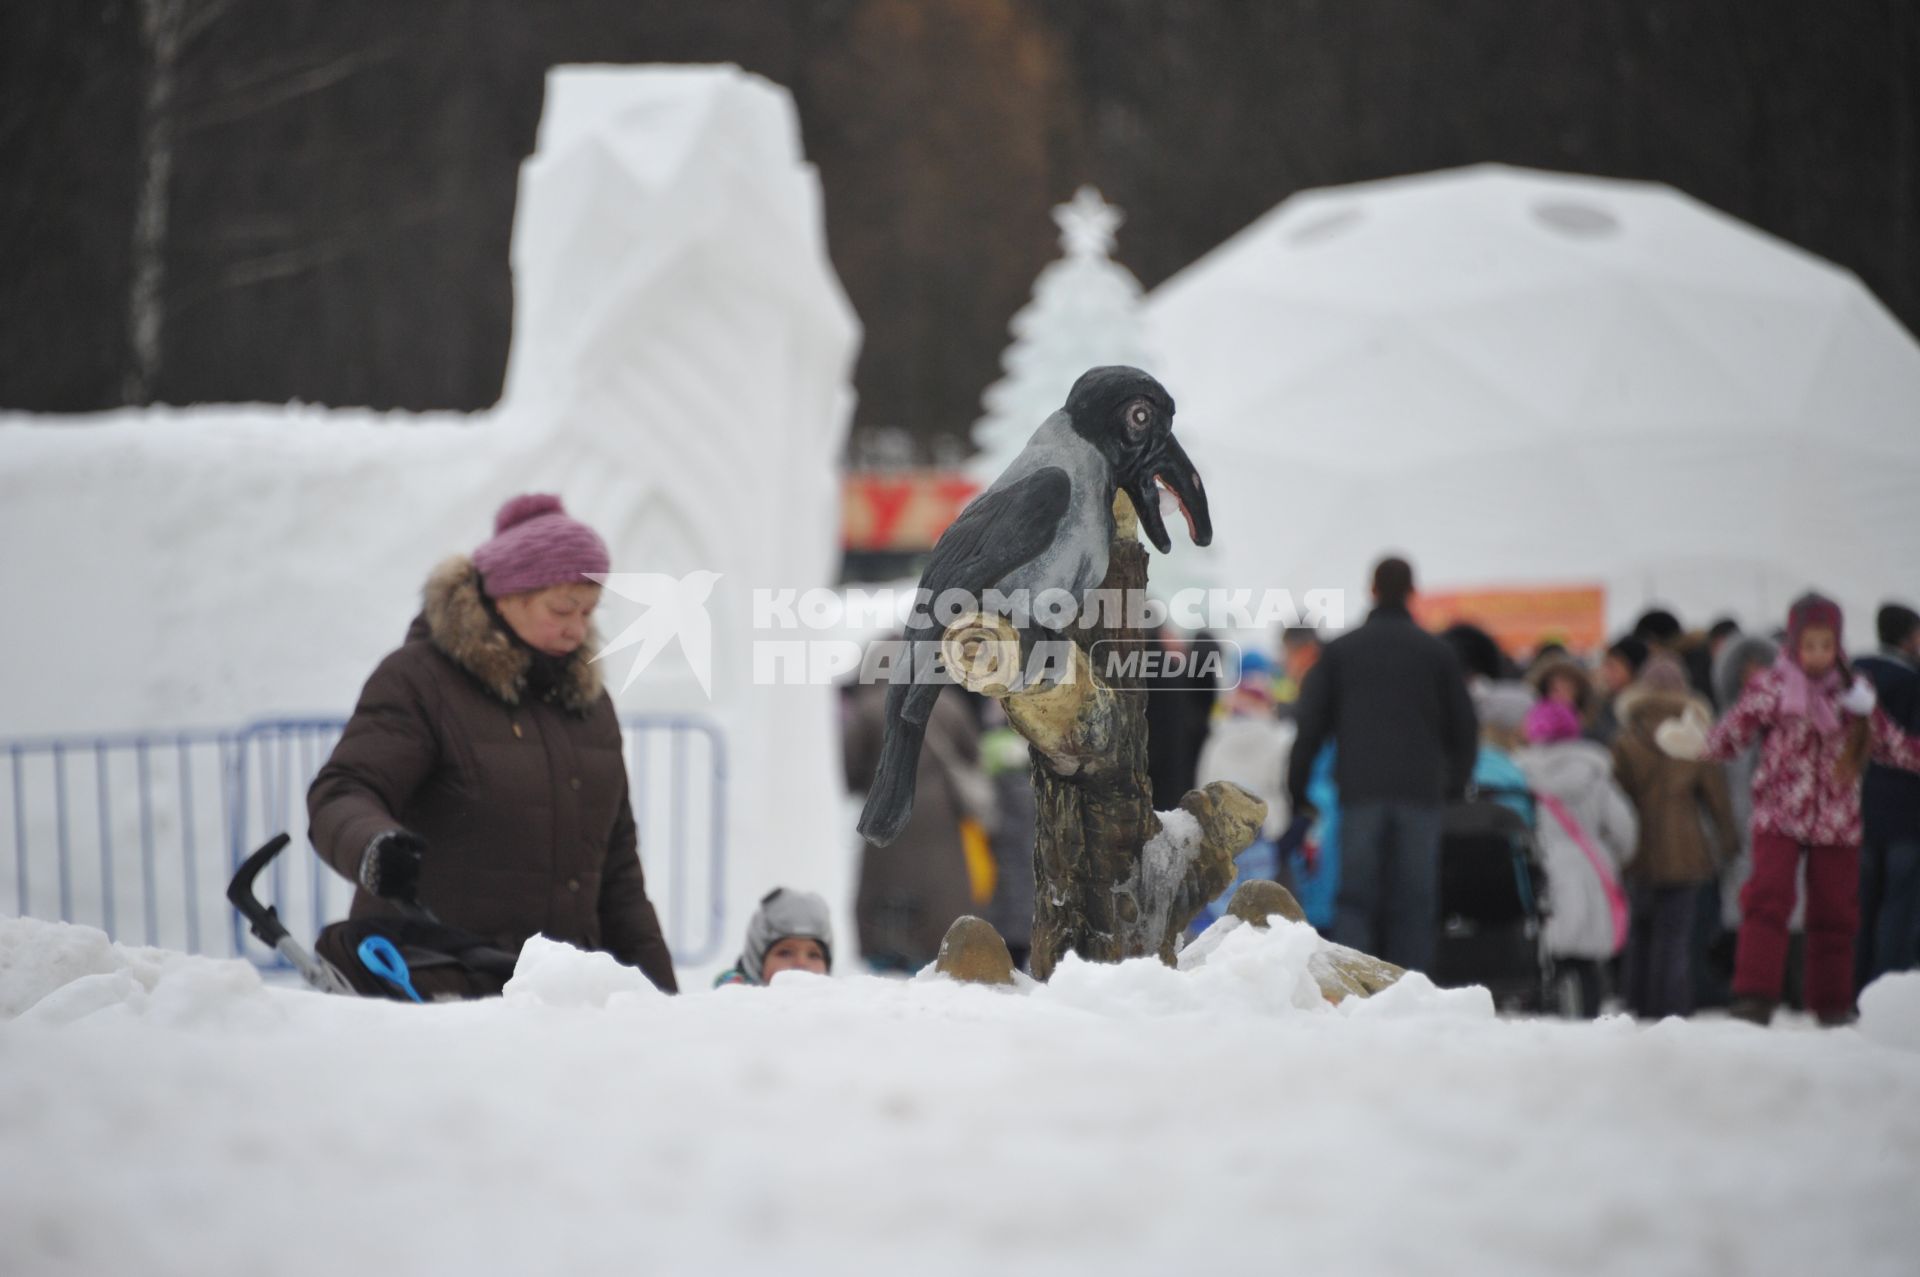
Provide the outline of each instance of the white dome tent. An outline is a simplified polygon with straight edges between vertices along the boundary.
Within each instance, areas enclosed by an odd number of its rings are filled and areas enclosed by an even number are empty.
[[[1186,565],[1225,587],[1347,588],[1350,625],[1364,612],[1366,569],[1383,552],[1403,550],[1432,589],[1591,583],[1606,587],[1609,625],[1618,629],[1646,605],[1669,604],[1693,625],[1730,611],[1752,628],[1774,623],[1795,593],[1816,584],[1847,607],[1852,645],[1871,645],[1871,610],[1888,595],[1914,595],[1911,528],[1920,477],[1920,347],[1853,275],[1662,185],[1485,166],[1297,194],[1153,292],[1146,313],[1162,376],[1180,403],[1179,432],[1210,486],[1216,545]]]

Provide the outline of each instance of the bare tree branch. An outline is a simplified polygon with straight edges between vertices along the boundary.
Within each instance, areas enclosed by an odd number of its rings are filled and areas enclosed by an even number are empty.
[[[351,51],[323,64],[292,73],[276,70],[243,81],[224,94],[221,101],[189,114],[182,121],[181,132],[190,132],[244,118],[299,97],[324,90],[347,79],[369,66],[396,58],[404,50],[402,45],[390,44],[371,49]]]

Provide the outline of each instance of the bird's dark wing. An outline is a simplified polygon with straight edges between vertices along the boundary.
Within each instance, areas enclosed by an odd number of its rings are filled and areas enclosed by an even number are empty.
[[[982,591],[992,586],[1009,572],[1037,556],[1053,542],[1070,503],[1072,481],[1064,469],[1048,465],[1001,489],[987,492],[967,506],[937,541],[920,584],[935,591],[955,588]]]
[[[986,492],[967,507],[938,541],[919,585],[933,596],[915,610],[919,620],[908,625],[905,638],[914,646],[914,668],[919,670],[919,647],[939,634],[938,601],[943,591],[959,589],[978,597],[1009,573],[1045,551],[1058,532],[1071,501],[1071,478],[1063,468],[1043,467],[1004,488]],[[893,682],[887,689],[885,735],[880,761],[858,824],[861,834],[877,845],[887,846],[904,830],[913,810],[919,754],[932,707],[949,676],[942,670],[933,676]]]

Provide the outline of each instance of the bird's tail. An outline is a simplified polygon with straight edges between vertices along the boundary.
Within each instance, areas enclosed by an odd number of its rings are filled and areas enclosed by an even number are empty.
[[[878,766],[858,824],[860,835],[877,846],[888,846],[906,826],[913,809],[919,757],[925,725],[896,717],[888,724]]]

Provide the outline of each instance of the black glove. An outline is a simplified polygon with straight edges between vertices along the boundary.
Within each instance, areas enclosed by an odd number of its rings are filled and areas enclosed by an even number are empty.
[[[362,856],[357,875],[360,885],[375,896],[407,903],[417,903],[416,895],[426,843],[422,838],[408,830],[396,828],[382,832],[371,840]]]
[[[1299,853],[1315,821],[1317,813],[1309,807],[1296,812],[1289,824],[1276,841],[1276,862],[1282,866],[1292,857]]]

